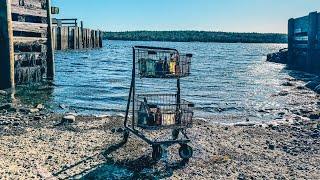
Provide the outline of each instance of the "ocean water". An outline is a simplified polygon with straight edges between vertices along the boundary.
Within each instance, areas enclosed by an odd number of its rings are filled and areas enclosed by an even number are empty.
[[[132,46],[139,45],[177,48],[181,53],[193,53],[191,76],[181,79],[182,97],[195,104],[195,117],[209,119],[222,122],[245,121],[246,119],[265,120],[275,118],[276,114],[262,114],[258,112],[264,109],[288,106],[284,99],[270,98],[274,94],[278,93],[284,88],[280,85],[289,77],[290,71],[285,69],[283,65],[266,62],[266,55],[287,46],[283,44],[240,44],[185,42],[142,42],[120,41],[104,41],[104,47],[100,49],[76,51],[55,52],[56,76],[51,86],[42,86],[35,91],[22,86],[18,88],[17,96],[28,103],[43,103],[57,111],[61,111],[59,104],[75,110],[81,114],[103,114],[118,115],[124,113],[130,86],[132,62]],[[151,92],[166,92],[167,81],[149,80],[144,85],[144,90]]]

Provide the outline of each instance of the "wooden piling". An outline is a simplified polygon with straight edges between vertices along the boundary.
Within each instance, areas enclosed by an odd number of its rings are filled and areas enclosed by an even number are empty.
[[[295,21],[292,17],[290,20],[289,18],[288,25],[288,65],[291,66],[294,64],[294,54],[293,56],[294,50],[294,21]]]
[[[14,79],[14,57],[13,36],[12,26],[11,5],[11,0],[0,0],[0,89],[14,88],[15,84]]]
[[[47,78],[51,80],[55,79],[54,78],[55,71],[54,54],[53,44],[52,37],[52,26],[51,9],[51,0],[46,0],[47,12],[47,21],[48,25],[47,32]]]
[[[317,12],[313,12],[309,14],[309,23],[308,38],[308,42],[307,59],[306,63],[307,71],[314,72],[319,66],[319,62],[315,62],[316,58],[315,53],[317,41],[318,25],[318,14]]]

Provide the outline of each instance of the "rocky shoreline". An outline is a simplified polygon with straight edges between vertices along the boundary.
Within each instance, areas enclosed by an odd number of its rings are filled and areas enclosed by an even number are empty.
[[[319,96],[293,79],[288,79],[282,85],[285,89],[274,96],[287,98],[294,108],[260,109],[256,113],[276,113],[279,118],[266,122],[257,122],[247,119],[245,123],[229,124],[213,123],[209,120],[196,119],[193,128],[188,130],[195,156],[187,163],[180,160],[178,153],[178,145],[170,148],[168,162],[162,161],[158,163],[153,162],[151,156],[152,149],[148,145],[132,135],[126,144],[122,142],[123,136],[123,117],[97,116],[83,116],[72,113],[59,114],[51,111],[41,104],[33,106],[23,105],[15,100],[6,101],[6,97],[11,95],[4,91],[0,91],[0,179],[155,179],[159,178],[170,179],[318,179],[320,172],[320,125]],[[163,131],[162,136],[167,134]]]
[[[265,124],[252,124],[218,125],[199,120],[195,120],[195,126],[188,131],[192,140],[191,145],[194,149],[194,157],[186,164],[180,160],[177,154],[178,145],[169,149],[169,165],[163,162],[157,163],[152,162],[150,155],[152,151],[150,147],[132,135],[127,144],[122,144],[122,118],[105,116],[97,117],[87,117],[77,116],[74,123],[64,123],[62,115],[44,113],[46,109],[33,112],[20,111],[16,117],[21,119],[12,119],[13,123],[0,125],[0,179],[64,179],[69,178],[82,179],[144,179],[148,178],[187,179],[301,179],[317,179],[320,172],[320,120],[310,120],[299,116],[281,121],[276,121]],[[5,116],[9,117],[10,112],[4,113],[2,109],[1,117]],[[36,118],[41,115],[40,119]]]

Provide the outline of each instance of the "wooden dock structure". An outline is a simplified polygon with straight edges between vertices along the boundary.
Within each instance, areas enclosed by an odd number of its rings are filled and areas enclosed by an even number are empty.
[[[82,27],[60,26],[54,25],[54,28],[52,22],[51,11],[56,11],[56,8],[51,7],[51,0],[0,0],[0,89],[14,88],[16,84],[20,84],[40,81],[45,78],[50,80],[54,78],[55,69],[54,60],[54,50],[93,48],[102,47],[102,32],[90,30]]]
[[[83,24],[81,21],[81,27],[78,27],[77,19],[53,19],[53,39],[54,49],[57,50],[79,49],[101,48],[102,46],[102,38],[103,34],[101,31],[88,29],[87,28],[83,28]]]
[[[292,68],[314,73],[320,73],[320,13],[316,12],[312,12],[307,16],[294,19],[293,18],[288,21],[288,61],[287,63],[290,68]]]

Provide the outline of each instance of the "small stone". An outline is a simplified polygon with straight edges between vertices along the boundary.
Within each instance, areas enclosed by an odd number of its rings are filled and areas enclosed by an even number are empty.
[[[14,107],[13,106],[13,105],[9,103],[7,104],[3,104],[5,105],[0,106],[0,110],[9,110]]]
[[[286,151],[288,150],[288,147],[287,146],[283,146],[283,150]]]
[[[312,113],[314,114],[310,114],[309,117],[311,119],[316,120],[320,118],[320,114],[318,113]]]
[[[62,104],[61,104],[58,106],[62,109],[66,109],[67,108],[66,105]]]
[[[72,115],[67,115],[63,117],[62,122],[65,123],[74,123],[76,119],[76,117]]]
[[[29,110],[30,113],[35,113],[39,112],[39,109],[35,108],[32,108],[30,109]]]
[[[117,132],[115,131],[117,130],[113,128],[111,131],[113,133]]]
[[[51,155],[50,156],[49,155],[47,159],[49,160],[53,158]]]
[[[237,179],[240,180],[246,180],[246,178],[244,174],[240,173]]]
[[[118,128],[117,131],[117,133],[121,133],[125,131],[121,128]]]
[[[5,96],[9,94],[5,91],[1,90],[0,89],[0,94],[1,96]]]
[[[0,126],[4,126],[12,124],[8,121],[2,120],[0,120]]]
[[[40,116],[36,116],[35,115],[34,120],[38,121],[42,119],[42,117]]]
[[[315,139],[316,138],[320,137],[320,134],[318,133],[313,133],[312,132],[311,137]]]
[[[34,108],[40,109],[38,110],[42,110],[46,107],[43,106],[45,105],[39,104]]]
[[[268,147],[270,150],[275,150],[275,145],[271,144],[269,144]]]
[[[15,126],[19,126],[21,124],[19,122],[15,122],[11,125]]]
[[[230,129],[227,127],[224,128],[225,132],[226,131]]]
[[[248,118],[246,118],[246,122],[249,122],[251,120]]]
[[[294,84],[290,82],[286,82],[281,85],[283,86],[294,86]]]
[[[277,95],[281,96],[285,96],[289,95],[289,92],[287,91],[282,91]]]

